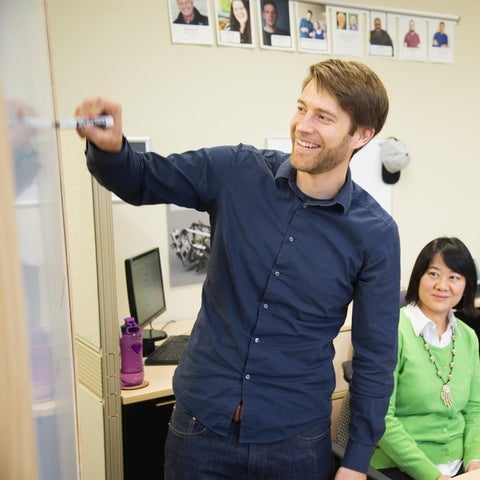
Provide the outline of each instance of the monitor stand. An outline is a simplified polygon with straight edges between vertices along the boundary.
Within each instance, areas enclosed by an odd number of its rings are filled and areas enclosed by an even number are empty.
[[[158,341],[164,339],[168,336],[164,330],[160,330],[148,328],[144,328],[142,331],[143,338],[142,343],[142,356],[145,357],[149,355],[155,348],[155,341]]]
[[[159,330],[151,328],[146,328],[142,330],[143,338],[144,340],[153,341],[153,342],[161,340],[166,338],[167,337],[167,333],[163,330]]]

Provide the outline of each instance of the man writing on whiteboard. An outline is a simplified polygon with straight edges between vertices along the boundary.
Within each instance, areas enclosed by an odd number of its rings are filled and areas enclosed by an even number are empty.
[[[211,255],[203,288],[201,308],[173,380],[176,401],[166,445],[165,479],[236,479],[259,478],[298,480],[363,480],[374,448],[385,429],[384,419],[392,389],[396,355],[399,296],[399,238],[396,223],[366,191],[352,181],[349,164],[353,154],[369,142],[382,128],[388,112],[388,96],[377,75],[362,63],[331,59],[312,65],[304,81],[290,125],[292,154],[245,145],[214,147],[165,156],[134,152],[123,134],[120,104],[105,98],[87,99],[76,108],[76,116],[113,115],[114,128],[87,127],[77,132],[87,140],[87,166],[100,183],[131,204],[172,203],[210,213]],[[332,397],[335,386],[333,341],[344,322],[352,301],[353,377],[351,383],[351,413],[350,436],[341,468],[333,473],[330,432]]]

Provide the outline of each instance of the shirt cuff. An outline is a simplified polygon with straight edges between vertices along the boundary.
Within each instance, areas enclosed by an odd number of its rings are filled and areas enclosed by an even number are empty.
[[[356,443],[350,440],[349,439],[347,446],[345,450],[345,454],[342,462],[342,466],[359,472],[366,473],[368,469],[370,461],[374,451],[375,446],[360,444],[362,443]]]

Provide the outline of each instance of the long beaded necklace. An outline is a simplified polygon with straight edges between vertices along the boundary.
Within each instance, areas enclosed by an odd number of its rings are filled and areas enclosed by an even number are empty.
[[[450,388],[448,384],[451,381],[453,369],[455,365],[454,358],[456,354],[455,343],[455,335],[453,331],[451,338],[452,349],[451,347],[451,355],[452,357],[449,366],[449,372],[447,375],[446,380],[444,379],[442,371],[438,367],[434,356],[430,350],[430,346],[425,340],[423,332],[419,333],[422,338],[424,343],[424,348],[429,356],[429,360],[434,366],[436,370],[436,374],[442,382],[442,388],[440,396],[445,406],[449,407],[453,407],[453,401],[452,394]]]

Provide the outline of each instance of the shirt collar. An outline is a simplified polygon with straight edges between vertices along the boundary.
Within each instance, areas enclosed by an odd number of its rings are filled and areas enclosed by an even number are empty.
[[[305,203],[312,206],[333,207],[339,208],[344,215],[347,212],[351,204],[353,191],[353,182],[351,176],[351,170],[348,168],[346,180],[341,189],[333,199],[323,200],[314,199],[307,196],[296,186],[296,177],[297,171],[290,165],[290,159],[288,159],[281,164],[275,176],[275,179],[283,178],[287,179],[290,187],[297,196]]]
[[[433,343],[433,338],[437,338],[435,323],[426,316],[418,306],[413,303],[405,306],[405,312],[409,318],[416,336],[423,334],[424,338],[430,343]],[[453,332],[456,327],[456,319],[452,310],[448,311],[448,326],[447,331]]]

